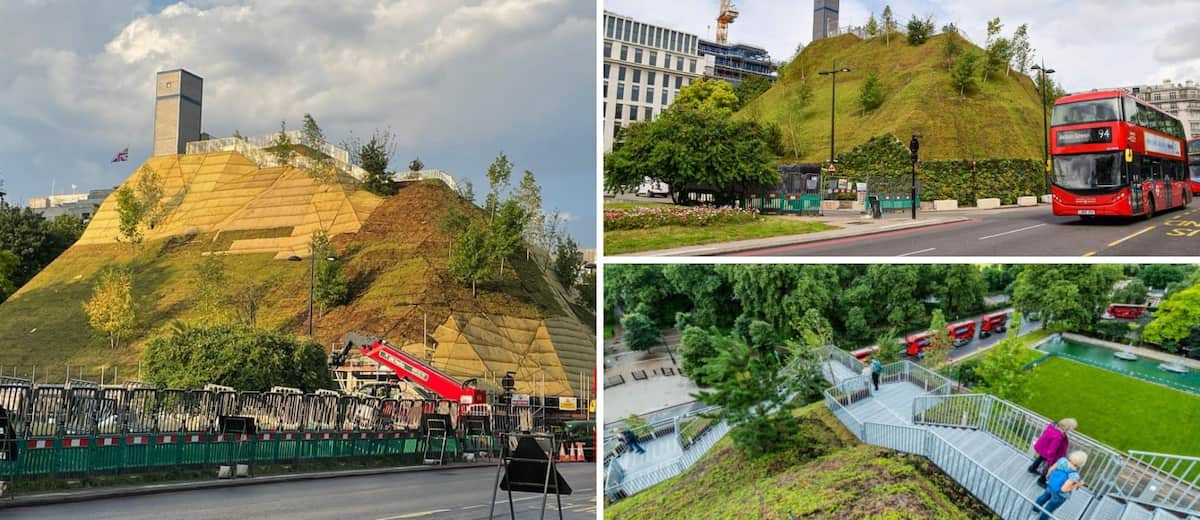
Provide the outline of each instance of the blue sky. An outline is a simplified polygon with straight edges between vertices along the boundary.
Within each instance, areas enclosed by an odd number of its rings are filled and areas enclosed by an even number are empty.
[[[0,2],[0,116],[0,175],[10,199],[23,204],[30,197],[59,192],[116,186],[150,154],[155,71],[183,67],[205,78],[203,130],[215,136],[274,132],[284,118],[295,128],[306,111],[313,114],[333,143],[389,127],[399,140],[392,168],[402,169],[417,155],[428,166],[471,179],[480,198],[486,190],[486,166],[503,150],[514,164],[514,185],[524,170],[532,170],[543,187],[544,208],[569,214],[568,231],[585,247],[595,247],[595,4],[570,0],[479,0],[423,2],[344,0],[332,3],[271,0],[195,0],[187,1],[107,0],[103,2]],[[113,154],[129,145],[130,162],[110,164]]]
[[[1200,0],[1144,0],[1133,2],[1122,0],[964,0],[954,1],[908,0],[899,1],[841,0],[840,26],[864,25],[870,13],[881,14],[884,5],[890,5],[901,25],[913,15],[932,16],[938,28],[952,21],[980,46],[986,38],[986,20],[1000,16],[1007,37],[1022,23],[1028,23],[1032,46],[1057,71],[1057,78],[1070,92],[1158,82],[1167,79],[1200,81]],[[799,43],[810,43],[813,3],[807,0],[734,0],[741,14],[730,27],[730,40],[767,47],[774,59],[789,59]],[[606,0],[605,9],[711,38],[720,0]]]

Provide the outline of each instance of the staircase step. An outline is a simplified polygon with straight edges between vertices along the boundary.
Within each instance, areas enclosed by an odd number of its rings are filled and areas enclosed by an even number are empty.
[[[1106,496],[1098,502],[1091,515],[1090,518],[1098,520],[1115,519],[1119,518],[1124,511],[1125,505],[1121,503],[1109,496]]]
[[[1153,520],[1153,515],[1149,510],[1142,506],[1135,503],[1128,503],[1123,515],[1120,518],[1120,520]]]
[[[1180,520],[1180,517],[1174,514],[1162,509],[1156,509],[1152,518],[1154,520]]]

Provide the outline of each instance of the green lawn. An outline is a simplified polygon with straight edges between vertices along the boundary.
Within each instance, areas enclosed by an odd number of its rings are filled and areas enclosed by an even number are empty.
[[[686,226],[665,226],[648,229],[606,231],[604,235],[605,254],[622,254],[741,240],[803,234],[836,229],[837,227],[822,223],[785,217],[765,217],[762,221],[740,224],[730,224],[698,227]]]
[[[667,206],[671,206],[670,199],[664,199],[665,203],[649,202],[642,202],[623,200],[606,200],[604,203],[604,209],[607,210],[622,209],[647,208],[651,208]]]
[[[1079,423],[1079,431],[1120,450],[1135,450],[1194,456],[1200,456],[1200,396],[1195,395],[1060,358],[1053,358],[1034,369],[1029,385],[1033,396],[1021,405],[1055,420],[1065,417],[1075,417]]]

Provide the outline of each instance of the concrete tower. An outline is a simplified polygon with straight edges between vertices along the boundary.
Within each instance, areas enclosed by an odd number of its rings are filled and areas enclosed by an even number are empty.
[[[839,26],[839,16],[840,0],[814,0],[813,34],[812,39],[814,41],[832,36],[837,30]]]
[[[183,69],[157,72],[153,156],[180,154],[186,153],[186,143],[200,140],[203,79]]]

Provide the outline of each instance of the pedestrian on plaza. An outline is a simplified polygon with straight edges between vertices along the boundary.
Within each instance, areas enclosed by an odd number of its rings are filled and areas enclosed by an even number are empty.
[[[1081,451],[1074,451],[1067,457],[1058,460],[1048,477],[1046,490],[1036,501],[1037,506],[1044,508],[1040,515],[1038,520],[1050,520],[1050,515],[1065,503],[1070,497],[1072,492],[1085,484],[1078,473],[1086,462],[1088,457],[1086,453]],[[1037,513],[1039,509],[1035,507],[1033,512]]]
[[[1035,456],[1033,463],[1026,469],[1029,473],[1038,475],[1038,484],[1045,486],[1048,473],[1052,468],[1050,463],[1065,457],[1069,449],[1069,440],[1068,433],[1074,430],[1077,426],[1077,421],[1072,418],[1065,418],[1055,423],[1050,423],[1033,445]]]
[[[872,371],[871,376],[875,391],[879,390],[880,379],[883,367],[879,360],[873,356],[869,358],[870,360],[869,365]]]
[[[870,365],[865,365],[860,373],[863,378],[866,391],[867,391],[868,395],[872,395],[871,386],[871,380],[873,372]]]
[[[627,428],[623,429],[621,434],[625,444],[628,449],[640,454],[646,452],[640,444],[637,434]]]

